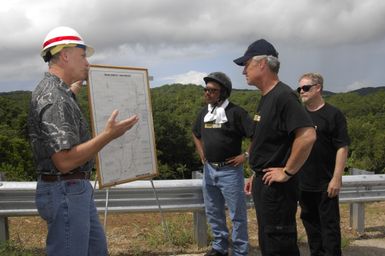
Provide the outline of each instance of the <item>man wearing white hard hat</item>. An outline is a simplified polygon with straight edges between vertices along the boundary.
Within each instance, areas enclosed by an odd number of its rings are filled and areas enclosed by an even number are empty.
[[[48,70],[33,92],[28,120],[29,135],[36,164],[38,179],[36,193],[36,204],[39,214],[48,223],[48,231],[46,243],[46,251],[48,256],[74,255],[78,256],[99,255],[108,255],[105,235],[99,220],[93,197],[93,190],[89,180],[94,163],[94,157],[106,144],[122,135],[137,123],[138,119],[136,115],[121,121],[116,120],[118,113],[117,109],[112,113],[103,131],[95,137],[91,138],[85,116],[82,113],[70,87],[73,83],[84,80],[88,77],[89,65],[87,58],[93,54],[93,48],[85,44],[78,32],[68,27],[57,27],[49,32],[44,40],[41,55],[44,61],[48,63]]]

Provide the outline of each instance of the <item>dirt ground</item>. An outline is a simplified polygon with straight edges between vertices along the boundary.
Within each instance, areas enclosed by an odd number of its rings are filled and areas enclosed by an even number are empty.
[[[168,224],[167,229],[162,226],[160,214],[152,213],[144,213],[142,214],[112,214],[108,216],[106,230],[109,247],[110,255],[116,256],[137,255],[202,255],[209,247],[203,248],[199,248],[192,242],[193,218],[192,213],[168,213],[164,214],[164,218]],[[379,202],[366,204],[365,217],[365,232],[360,234],[350,228],[349,223],[349,207],[346,203],[341,205],[341,218],[342,240],[343,251],[344,255],[350,255],[354,256],[363,255],[374,256],[385,255],[385,202]],[[16,246],[31,255],[44,255],[44,248],[46,232],[46,227],[44,222],[38,217],[13,217],[9,219],[10,244]],[[249,209],[249,237],[251,246],[250,255],[256,256],[260,255],[258,248],[257,231],[255,213],[253,209]],[[306,236],[301,222],[298,219],[298,238],[302,255],[309,255],[306,242]],[[101,221],[104,222],[102,214]],[[166,236],[164,230],[168,231]]]

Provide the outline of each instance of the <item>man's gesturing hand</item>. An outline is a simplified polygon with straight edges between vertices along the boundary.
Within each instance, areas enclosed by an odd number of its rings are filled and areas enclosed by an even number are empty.
[[[137,115],[134,115],[124,120],[120,121],[116,121],[116,118],[119,112],[118,110],[114,110],[108,120],[105,128],[104,131],[105,132],[109,135],[111,139],[115,139],[121,136],[127,131],[133,127],[138,121],[139,119]]]

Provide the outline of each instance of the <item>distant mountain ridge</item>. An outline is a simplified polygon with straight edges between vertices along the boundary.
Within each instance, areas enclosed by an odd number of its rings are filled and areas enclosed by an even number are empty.
[[[350,91],[344,93],[355,93],[361,96],[365,96],[369,94],[375,93],[382,90],[385,90],[385,86],[382,86],[378,87],[366,87]],[[324,92],[323,90],[323,95],[326,96],[331,96],[339,93],[332,92],[325,90]]]
[[[354,90],[350,92],[354,92],[362,96],[368,95],[369,94],[378,92],[380,90],[385,90],[385,86],[380,86],[382,87],[368,87],[362,88],[355,90]]]

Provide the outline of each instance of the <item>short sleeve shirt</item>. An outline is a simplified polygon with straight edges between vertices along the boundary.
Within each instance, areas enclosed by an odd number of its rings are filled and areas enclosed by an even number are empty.
[[[317,139],[307,160],[300,170],[300,186],[301,190],[310,191],[326,191],[329,183],[333,176],[335,165],[337,149],[347,146],[351,143],[347,131],[347,124],[346,119],[341,111],[335,107],[327,103],[323,107],[316,111],[308,111],[308,113],[312,119],[316,127]]]
[[[256,124],[256,128],[252,143],[250,150],[250,157],[249,162],[252,169],[258,171],[270,167],[281,167],[285,166],[291,152],[291,148],[295,137],[295,130],[304,127],[312,127],[313,123],[299,100],[297,95],[290,87],[280,81],[272,90],[262,97],[258,106],[254,120]]]
[[[225,109],[226,116],[228,120],[226,123],[220,124],[215,124],[215,122],[204,122],[204,118],[208,111],[207,106],[203,108],[199,114],[193,127],[193,133],[197,138],[202,140],[204,153],[206,158],[209,162],[223,162],[228,158],[241,154],[242,139],[246,137],[252,138],[254,131],[254,125],[252,119],[244,109],[230,102],[228,106]]]
[[[32,94],[30,109],[28,120],[29,135],[33,153],[37,167],[37,173],[56,174],[59,172],[51,160],[51,156],[55,153],[64,150],[68,150],[77,145],[85,142],[90,139],[89,128],[85,117],[79,107],[74,96],[67,85],[58,77],[47,72]],[[77,168],[76,171],[90,171],[94,165],[94,161],[92,160]]]

